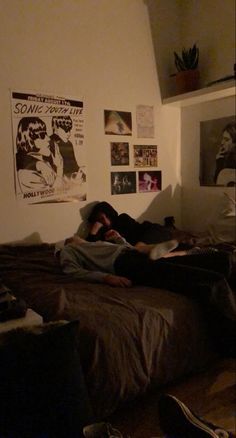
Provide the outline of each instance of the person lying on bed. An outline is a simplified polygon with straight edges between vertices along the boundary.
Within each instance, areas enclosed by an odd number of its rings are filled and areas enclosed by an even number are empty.
[[[179,241],[181,249],[191,247],[194,245],[195,237],[191,234],[176,229],[173,224],[170,228],[166,223],[165,226],[147,221],[140,223],[126,213],[119,214],[109,203],[104,201],[102,202],[98,202],[93,208],[87,220],[88,220],[90,230],[86,240],[90,241],[105,240],[104,235],[108,230],[114,230],[119,235],[125,238],[132,246],[139,242],[148,243],[157,243],[169,240],[175,238]]]
[[[104,201],[96,204],[93,208],[88,218],[90,229],[87,239],[88,241],[104,240],[104,233],[108,230],[112,229],[118,232],[122,236],[132,245],[135,245],[136,243],[141,241],[145,243],[156,243],[172,239],[171,231],[168,228],[157,223],[153,223],[146,221],[140,223],[125,213],[120,214],[108,203]]]
[[[231,261],[230,254],[216,250],[209,254],[192,254],[179,257],[173,252],[169,256],[169,251],[175,247],[177,242],[172,240],[165,243],[138,248],[134,248],[126,242],[122,243],[113,243],[105,241],[89,242],[77,236],[73,236],[60,245],[56,245],[56,251],[60,251],[59,256],[61,266],[64,273],[80,280],[103,283],[113,286],[130,287],[134,284],[168,289],[171,291],[184,294],[194,299],[201,304],[210,327],[214,327],[214,332],[218,343],[222,343],[222,347],[227,345],[227,340],[231,340],[230,345],[233,344],[236,315],[236,298],[234,293],[231,289],[227,280],[230,276],[231,270]]]

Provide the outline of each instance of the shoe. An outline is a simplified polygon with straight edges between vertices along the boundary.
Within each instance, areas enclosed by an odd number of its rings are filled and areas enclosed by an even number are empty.
[[[102,422],[98,422],[100,423],[96,423],[88,425],[83,428],[83,433],[85,438],[123,438],[123,436],[119,430],[112,427],[110,423]]]
[[[195,255],[210,254],[219,252],[219,250],[215,248],[211,247],[200,247],[196,246],[187,251],[187,255]]]
[[[196,415],[182,402],[175,397],[169,394],[164,394],[159,401],[159,411],[160,425],[163,431],[168,437],[179,438],[233,438],[234,435],[218,426],[209,423]]]
[[[173,240],[166,241],[159,243],[154,246],[150,252],[149,257],[152,260],[157,260],[173,250],[178,246],[178,241],[173,239]]]

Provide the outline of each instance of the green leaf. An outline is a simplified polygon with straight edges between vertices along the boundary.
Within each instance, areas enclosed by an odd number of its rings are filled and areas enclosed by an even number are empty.
[[[175,65],[178,71],[191,69],[195,69],[197,67],[199,58],[199,50],[196,46],[196,42],[192,47],[188,49],[184,48],[182,50],[182,54],[181,52],[182,57],[180,56],[175,52],[174,53],[175,61]]]

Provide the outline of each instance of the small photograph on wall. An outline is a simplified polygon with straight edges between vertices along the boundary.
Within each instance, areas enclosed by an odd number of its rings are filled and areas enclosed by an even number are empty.
[[[129,143],[125,142],[111,142],[110,144],[111,158],[111,164],[112,166],[121,165],[129,165]]]
[[[143,105],[137,105],[136,110],[137,131],[137,137],[140,138],[154,138],[154,111],[153,106]]]
[[[236,121],[235,116],[231,116],[200,122],[200,186],[236,186]]]
[[[132,172],[111,172],[111,193],[112,195],[125,194],[132,193],[136,193],[136,172],[130,171]]]
[[[162,172],[160,171],[139,171],[138,174],[138,182],[139,192],[154,192],[161,191],[162,187]]]
[[[134,167],[157,167],[158,163],[157,154],[157,145],[134,145]]]
[[[132,117],[131,112],[118,111],[112,110],[104,110],[104,120],[105,134],[112,135],[127,135],[131,136],[132,134]]]

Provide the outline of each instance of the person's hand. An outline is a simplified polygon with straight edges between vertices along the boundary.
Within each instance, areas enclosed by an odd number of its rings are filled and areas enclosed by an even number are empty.
[[[104,234],[105,240],[110,241],[116,241],[118,239],[122,239],[122,236],[115,230],[111,229],[109,230]]]
[[[62,177],[63,175],[63,159],[58,146],[59,145],[55,144],[55,154],[53,155],[52,153],[51,157],[52,156],[53,163],[57,169],[57,175],[58,177]]]
[[[103,226],[103,224],[98,221],[97,221],[93,223],[90,230],[90,234],[92,235],[96,235],[98,232]]]
[[[109,286],[118,287],[130,287],[132,286],[132,282],[128,278],[114,275],[110,274],[104,277],[104,283],[111,285]]]
[[[227,149],[226,149],[225,145],[221,145],[216,156],[216,160],[222,158],[224,158],[227,153]]]
[[[38,161],[36,164],[37,171],[39,171],[44,179],[47,185],[48,185],[51,187],[52,187],[54,183],[56,178],[56,174],[55,173],[49,164],[43,161]]]

